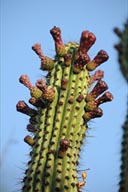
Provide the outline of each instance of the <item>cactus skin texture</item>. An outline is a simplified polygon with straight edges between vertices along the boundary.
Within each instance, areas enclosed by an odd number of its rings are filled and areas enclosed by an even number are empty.
[[[107,101],[111,101],[113,97],[111,93],[107,91],[108,87],[106,83],[102,79],[104,75],[103,71],[99,70],[94,73],[95,74],[90,75],[90,71],[95,70],[95,68],[107,60],[108,56],[106,52],[102,50],[91,60],[87,53],[87,52],[95,42],[96,38],[94,34],[88,31],[83,31],[81,35],[80,44],[70,42],[64,45],[61,36],[61,30],[57,27],[53,27],[50,32],[55,42],[55,46],[56,54],[54,59],[44,56],[40,44],[35,44],[32,48],[40,58],[41,62],[41,70],[45,70],[48,71],[46,78],[37,80],[36,85],[32,85],[27,75],[22,75],[18,80],[30,90],[31,97],[28,102],[34,106],[34,108],[30,108],[24,101],[19,101],[16,106],[16,110],[30,116],[29,123],[27,126],[27,130],[33,134],[33,136],[27,135],[23,140],[30,145],[32,149],[30,153],[30,159],[23,181],[22,192],[80,192],[86,181],[86,174],[84,171],[81,177],[82,181],[78,179],[78,172],[77,167],[80,154],[80,149],[88,128],[87,123],[91,119],[102,116],[103,112],[99,105]],[[90,92],[89,93],[89,88],[94,84]]]
[[[121,157],[121,167],[119,187],[119,192],[127,192],[128,190],[128,109],[127,107],[127,112],[126,119],[122,128],[123,128],[122,142]],[[120,42],[119,43],[115,45],[116,50],[117,48],[118,54],[118,58],[120,66],[121,71],[123,75],[126,80],[126,81],[128,85],[128,21],[127,21],[124,26],[124,30],[122,32],[117,28],[114,29],[114,31],[118,36],[120,40]]]
[[[117,48],[118,54],[118,59],[120,66],[121,71],[123,75],[127,82],[128,82],[128,21],[125,23],[124,30],[122,31],[119,30],[121,29],[115,28],[114,31],[117,35],[119,37],[120,41],[119,43],[115,45],[116,50]]]

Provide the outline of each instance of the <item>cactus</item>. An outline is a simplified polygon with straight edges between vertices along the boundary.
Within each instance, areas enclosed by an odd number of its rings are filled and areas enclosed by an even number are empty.
[[[56,54],[53,60],[43,54],[40,43],[33,45],[32,48],[41,61],[41,70],[48,72],[45,79],[38,79],[34,87],[31,83],[27,75],[22,75],[18,80],[29,89],[31,97],[28,102],[34,106],[34,108],[29,107],[28,104],[21,100],[16,104],[16,110],[30,116],[29,123],[26,128],[29,132],[33,133],[33,136],[27,135],[24,139],[25,142],[31,146],[30,158],[32,159],[28,163],[28,167],[24,174],[22,192],[80,192],[86,181],[86,174],[84,171],[81,176],[82,181],[78,179],[78,172],[77,167],[80,154],[81,146],[86,135],[86,131],[88,128],[88,121],[94,118],[103,116],[103,112],[99,105],[113,99],[113,97],[111,93],[107,91],[108,87],[106,83],[102,79],[104,75],[104,72],[100,70],[96,71],[92,75],[91,73],[96,67],[108,60],[108,55],[104,50],[100,50],[96,56],[91,60],[87,53],[96,40],[95,35],[91,32],[87,31],[83,31],[80,39],[80,43],[74,43],[70,42],[66,44],[63,44],[60,28],[54,26],[50,31],[55,43]],[[90,92],[89,93],[90,87],[92,87]]]
[[[124,29],[125,30],[121,31],[117,28],[114,29],[114,31],[117,35],[119,37],[120,41],[119,43],[115,45],[116,50],[117,48],[118,54],[118,59],[120,66],[121,71],[125,79],[128,81],[128,20],[125,24]]]
[[[121,168],[120,177],[119,188],[119,192],[127,192],[128,190],[128,109],[127,107],[127,112],[126,119],[122,128],[123,128],[122,142],[121,157]],[[114,31],[118,36],[120,38],[120,42],[119,43],[115,45],[116,50],[117,48],[118,54],[118,59],[120,66],[121,71],[123,75],[126,80],[127,84],[128,82],[128,21],[127,21],[122,32],[117,28],[114,29]]]

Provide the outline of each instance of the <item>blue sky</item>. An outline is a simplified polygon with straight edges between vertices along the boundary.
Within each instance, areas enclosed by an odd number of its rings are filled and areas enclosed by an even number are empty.
[[[45,74],[39,70],[40,64],[38,58],[31,49],[32,45],[37,42],[41,43],[43,48],[43,52],[50,57],[54,57],[54,44],[51,36],[49,30],[55,25],[61,28],[64,42],[72,41],[79,42],[81,32],[84,30],[90,30],[96,35],[97,39],[95,45],[90,49],[89,53],[92,58],[101,48],[108,52],[110,58],[105,64],[100,66],[99,69],[104,70],[105,74],[104,80],[109,84],[109,91],[113,92],[114,98],[113,102],[102,105],[102,109],[104,110],[104,115],[102,118],[91,121],[89,124],[90,129],[88,133],[88,136],[83,147],[82,157],[80,161],[80,164],[83,169],[89,168],[86,186],[84,191],[93,192],[116,192],[118,188],[120,159],[120,150],[121,136],[122,132],[121,127],[123,123],[126,112],[126,95],[128,94],[125,81],[120,73],[118,63],[116,50],[113,48],[114,44],[118,43],[118,38],[113,32],[113,27],[118,26],[121,30],[128,15],[127,16],[128,9],[127,0],[78,0],[80,1],[68,0],[62,1],[56,0],[52,1],[30,0],[1,0],[1,72],[1,127],[1,182],[1,188],[4,187],[6,192],[18,191],[21,187],[20,182],[23,176],[23,169],[25,169],[28,158],[29,148],[23,141],[23,138],[28,134],[25,128],[28,122],[28,117],[17,112],[15,106],[19,100],[23,100],[27,101],[29,98],[29,91],[17,81],[21,74],[28,74],[33,84],[35,83],[36,79],[41,77]]]

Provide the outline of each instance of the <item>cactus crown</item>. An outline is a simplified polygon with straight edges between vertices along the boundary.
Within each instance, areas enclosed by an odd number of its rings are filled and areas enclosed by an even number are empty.
[[[108,56],[106,52],[102,50],[91,60],[87,52],[95,42],[96,38],[94,34],[88,31],[83,31],[81,35],[80,44],[70,42],[64,45],[61,36],[61,30],[57,27],[53,27],[50,32],[55,42],[55,46],[56,54],[54,59],[44,56],[40,44],[35,44],[32,48],[40,58],[41,62],[41,70],[47,70],[46,80],[42,79],[37,80],[36,85],[32,85],[27,75],[22,75],[19,80],[23,84],[30,90],[31,97],[29,101],[35,108],[31,108],[23,101],[19,101],[16,106],[17,111],[21,112],[30,116],[29,123],[27,126],[27,130],[33,133],[33,137],[27,135],[23,140],[32,147],[30,154],[30,159],[23,181],[22,192],[65,192],[63,191],[71,192],[76,192],[81,191],[81,189],[84,185],[86,181],[86,173],[82,172],[82,181],[78,180],[77,170],[78,160],[80,153],[80,149],[88,127],[87,123],[90,119],[103,116],[103,112],[99,105],[107,101],[111,101],[113,97],[111,93],[107,91],[108,87],[106,83],[102,80],[103,76],[103,71],[99,70],[92,75],[90,75],[90,71],[94,70],[98,66],[107,60]],[[95,81],[95,84],[89,94],[89,88]]]

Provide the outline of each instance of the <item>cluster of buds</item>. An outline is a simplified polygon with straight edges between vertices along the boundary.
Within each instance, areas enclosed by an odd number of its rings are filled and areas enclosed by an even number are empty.
[[[87,52],[95,42],[96,38],[94,34],[88,31],[83,31],[81,35],[80,44],[80,45],[77,52],[76,51],[75,58],[75,62],[74,69],[73,69],[75,73],[79,73],[82,69],[83,71],[84,66],[90,61],[90,57],[88,56]]]
[[[101,117],[103,114],[103,112],[101,108],[99,108],[99,105],[106,102],[112,101],[113,97],[113,96],[110,92],[106,91],[108,88],[107,84],[103,81],[104,80],[99,79],[96,84],[92,90],[88,95],[87,93],[86,99],[85,99],[87,103],[86,104],[85,108],[85,112],[84,116],[83,116],[86,122],[90,120],[91,119],[98,117]],[[102,95],[100,94],[105,93]]]
[[[29,88],[31,97],[33,97],[29,100],[30,102],[30,103],[34,105],[35,103],[35,106],[41,103],[41,102],[39,101],[43,99],[44,101],[51,102],[54,100],[55,95],[55,91],[53,87],[47,86],[46,81],[42,79],[37,80],[36,85],[37,86],[32,86],[31,82],[30,81],[28,76],[26,75],[21,75],[21,78],[20,76],[19,81],[23,84],[28,88]]]

